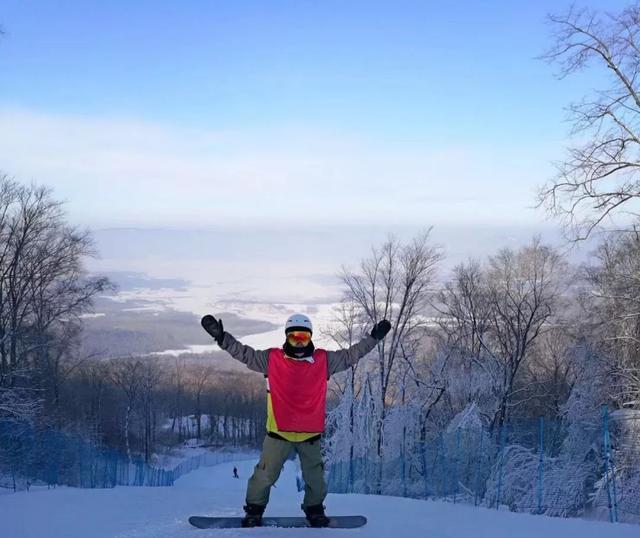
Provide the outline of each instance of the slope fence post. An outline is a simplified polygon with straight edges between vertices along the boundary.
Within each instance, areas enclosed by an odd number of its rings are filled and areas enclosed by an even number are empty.
[[[617,514],[617,498],[615,484],[615,473],[612,462],[610,433],[609,428],[609,413],[607,405],[603,405],[602,409],[603,419],[603,453],[604,475],[606,482],[605,486],[606,488],[610,522],[614,523],[618,521]]]
[[[480,493],[480,471],[482,463],[483,457],[483,445],[484,433],[482,428],[480,428],[479,433],[479,437],[477,462],[476,466],[475,487],[474,502],[474,506],[477,506],[478,504]]]
[[[506,441],[507,428],[507,424],[503,423],[501,427],[500,436],[500,447],[498,461],[498,476],[496,496],[496,509],[499,510],[501,499],[502,490],[503,470],[503,464]]]
[[[539,417],[539,463],[538,470],[537,493],[537,513],[542,515],[543,491],[544,469],[544,417]]]

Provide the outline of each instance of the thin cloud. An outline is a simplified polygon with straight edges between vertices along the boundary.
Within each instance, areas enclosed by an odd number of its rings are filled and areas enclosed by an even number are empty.
[[[242,131],[204,131],[153,124],[130,119],[109,119],[46,113],[0,108],[0,122],[9,128],[0,131],[0,158],[4,170],[22,181],[34,180],[54,186],[58,194],[68,200],[70,212],[82,221],[131,225],[157,225],[183,223],[218,223],[222,220],[291,221],[302,219],[310,223],[367,222],[382,218],[397,222],[425,222],[487,219],[522,220],[525,207],[530,206],[536,184],[544,180],[548,165],[541,148],[471,148],[429,143],[403,145],[398,142],[353,135],[289,128]]]

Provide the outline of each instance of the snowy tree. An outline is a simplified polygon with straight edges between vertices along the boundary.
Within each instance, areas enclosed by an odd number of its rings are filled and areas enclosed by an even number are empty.
[[[604,240],[598,247],[594,254],[594,260],[585,267],[586,288],[583,302],[585,317],[590,329],[590,337],[606,355],[615,359],[611,378],[614,402],[617,406],[636,407],[640,406],[640,231],[636,229],[628,233],[616,234]]]
[[[32,422],[40,408],[41,403],[37,391],[27,386],[21,386],[16,381],[24,377],[28,378],[29,373],[25,371],[13,371],[14,382],[13,386],[0,386],[0,420],[10,422]]]
[[[571,352],[568,358],[574,365],[576,376],[570,395],[560,409],[564,436],[560,447],[556,454],[552,455],[553,446],[545,445],[544,472],[540,473],[540,452],[534,447],[511,441],[499,455],[487,484],[486,503],[491,506],[499,500],[514,510],[536,512],[541,499],[541,509],[544,514],[567,517],[582,515],[596,504],[602,504],[603,465],[602,452],[603,426],[602,406],[609,401],[608,373],[611,366],[608,359],[597,354],[584,338]],[[542,475],[542,484],[537,483]]]
[[[532,349],[528,359],[523,366],[523,370],[517,382],[517,388],[520,392],[516,408],[519,414],[534,417],[542,416],[552,418],[561,416],[561,411],[568,398],[576,377],[576,364],[570,358],[572,351],[576,344],[576,339],[581,330],[582,319],[581,313],[573,308],[571,312],[563,313],[562,323],[556,318],[553,325],[541,333]]]
[[[338,462],[348,461],[349,465],[347,481],[349,485],[354,483],[354,468],[353,461],[355,454],[356,406],[361,387],[360,379],[357,374],[362,370],[357,364],[332,378],[330,388],[338,396],[339,404],[329,415],[328,420],[331,434],[328,452],[328,457],[332,460]],[[349,348],[361,337],[364,325],[362,321],[362,313],[357,303],[349,300],[344,300],[334,309],[333,322],[322,332],[327,336],[341,349]]]
[[[467,373],[483,381],[482,389],[486,395],[479,395],[477,385],[470,385],[473,393],[468,395],[465,404],[491,396],[493,408],[484,410],[491,415],[492,429],[497,432],[507,419],[511,409],[518,405],[524,389],[517,387],[518,377],[536,342],[543,333],[549,329],[566,290],[567,265],[555,250],[535,239],[532,243],[516,251],[504,249],[489,258],[485,268],[474,262],[456,267],[454,277],[437,296],[436,307],[441,315],[439,322],[446,344],[452,347],[459,362],[458,368],[465,368]]]
[[[398,397],[395,380],[398,373],[398,364],[406,357],[414,342],[423,336],[426,323],[425,315],[432,289],[436,269],[441,257],[439,249],[429,244],[429,232],[425,232],[404,246],[397,239],[390,239],[378,249],[373,249],[371,256],[363,260],[355,271],[344,268],[341,277],[345,290],[345,299],[357,305],[362,319],[369,327],[383,319],[389,319],[392,324],[391,332],[378,346],[375,361],[371,366],[373,375],[367,377],[371,387],[371,394],[375,395],[376,421],[371,430],[374,435],[374,451],[381,464],[383,456],[384,438],[384,427],[387,410]],[[382,468],[379,464],[378,473],[379,484],[377,488],[380,492]]]

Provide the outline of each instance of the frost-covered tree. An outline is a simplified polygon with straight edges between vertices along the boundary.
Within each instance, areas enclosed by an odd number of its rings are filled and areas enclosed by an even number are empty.
[[[399,363],[410,359],[412,349],[424,333],[429,298],[433,291],[434,278],[437,266],[442,257],[439,249],[430,244],[429,230],[405,245],[396,239],[390,239],[379,248],[373,248],[371,256],[361,261],[359,268],[355,270],[344,268],[341,277],[345,292],[345,300],[357,306],[359,317],[367,327],[383,319],[391,320],[392,328],[388,337],[379,344],[368,365],[371,374],[368,378],[375,401],[375,423],[371,425],[371,429],[374,452],[380,463],[383,459],[384,441],[384,428],[387,411],[398,398],[396,379],[400,372]],[[378,492],[381,486],[381,464],[378,470]]]
[[[514,408],[524,415],[534,417],[542,416],[553,419],[562,415],[562,407],[568,398],[576,377],[576,364],[571,358],[580,329],[581,319],[574,308],[571,316],[569,312],[564,313],[562,322],[556,319],[554,324],[542,333],[531,350],[529,358],[523,366],[523,370],[517,382],[517,388],[520,389],[518,405]]]
[[[0,386],[0,416],[3,421],[12,422],[32,422],[37,412],[40,408],[40,399],[38,393],[33,389],[28,387],[20,386],[20,383],[14,383],[13,386]],[[29,372],[25,371],[13,371],[14,380],[29,377]]]
[[[595,251],[593,260],[585,269],[586,288],[583,299],[585,318],[589,323],[591,339],[604,353],[615,360],[610,380],[613,400],[617,406],[640,408],[640,231],[636,229],[626,233],[616,234],[604,240]]]
[[[440,314],[439,324],[446,344],[455,352],[452,371],[454,379],[462,375],[464,379],[474,379],[479,382],[470,384],[463,406],[473,401],[481,402],[494,430],[499,430],[513,408],[518,405],[524,389],[518,386],[518,377],[536,342],[542,334],[551,327],[566,289],[567,266],[562,257],[552,248],[535,239],[530,244],[517,250],[504,249],[489,258],[484,267],[473,261],[459,266],[455,269],[453,278],[438,295],[435,305]]]
[[[362,383],[357,374],[360,370],[357,362],[353,367],[333,377],[330,386],[332,392],[338,399],[339,403],[329,416],[332,432],[329,453],[330,460],[339,461],[349,461],[348,478],[348,484],[354,484],[354,470],[356,417],[357,399],[360,393]],[[362,312],[357,303],[344,299],[334,310],[333,321],[323,332],[327,336],[342,349],[350,348],[362,335],[364,324],[362,320]]]

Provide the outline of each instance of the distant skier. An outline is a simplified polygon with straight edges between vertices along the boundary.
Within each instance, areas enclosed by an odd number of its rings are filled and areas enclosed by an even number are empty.
[[[235,478],[239,478],[237,467],[234,466],[233,471],[233,477]]]
[[[306,315],[294,314],[285,323],[285,342],[282,347],[263,350],[256,350],[239,342],[223,328],[222,320],[217,320],[211,315],[203,316],[201,325],[217,342],[220,347],[252,370],[264,374],[267,379],[267,431],[261,456],[248,483],[246,495],[245,516],[241,524],[246,527],[261,526],[262,515],[269,500],[270,488],[277,480],[284,464],[293,448],[299,455],[305,487],[305,493],[302,506],[310,526],[323,527],[329,525],[329,518],[325,515],[323,503],[327,493],[320,443],[321,434],[324,430],[327,381],[330,376],[354,365],[374,348],[377,343],[384,338],[391,328],[389,321],[383,320],[377,323],[369,335],[346,350],[330,351],[315,348],[312,339],[312,323]]]

